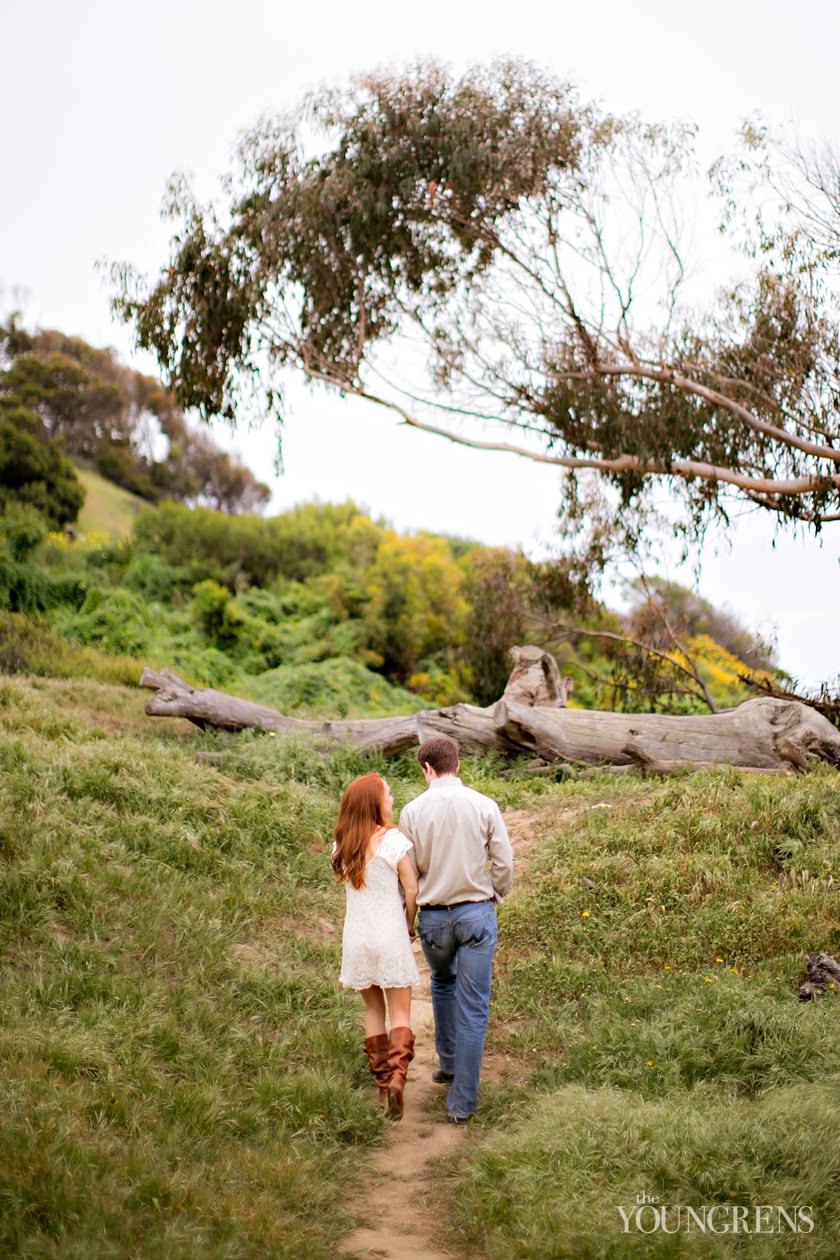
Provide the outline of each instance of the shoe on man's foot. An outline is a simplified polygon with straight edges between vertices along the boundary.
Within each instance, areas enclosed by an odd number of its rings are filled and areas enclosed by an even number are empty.
[[[445,1070],[441,1068],[435,1068],[432,1073],[432,1082],[440,1084],[449,1084],[453,1082],[454,1078],[454,1073]]]
[[[467,1116],[459,1116],[452,1113],[447,1113],[448,1122],[451,1124],[467,1124],[471,1117]]]

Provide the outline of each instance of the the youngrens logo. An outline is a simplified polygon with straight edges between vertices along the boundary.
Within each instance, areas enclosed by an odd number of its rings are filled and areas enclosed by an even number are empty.
[[[624,1233],[637,1232],[646,1234],[663,1233],[755,1234],[810,1233],[814,1230],[813,1207],[803,1205],[787,1206],[763,1204],[743,1205],[720,1203],[695,1207],[662,1203],[657,1196],[640,1190],[631,1206],[617,1206]]]

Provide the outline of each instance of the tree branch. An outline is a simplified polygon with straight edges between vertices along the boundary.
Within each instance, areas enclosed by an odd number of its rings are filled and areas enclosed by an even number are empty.
[[[570,637],[579,636],[606,640],[632,646],[644,653],[662,660],[690,678],[702,691],[702,697],[712,713],[719,712],[710,696],[706,687],[699,675],[690,668],[666,653],[630,636],[608,631],[599,631],[572,626],[567,623],[552,621],[531,610],[528,615],[543,623],[547,632],[562,631]],[[697,695],[696,691],[690,694]]]
[[[642,475],[674,476],[686,479],[696,478],[710,482],[723,482],[757,494],[797,496],[822,489],[827,483],[840,489],[840,474],[825,476],[817,475],[785,479],[778,479],[746,476],[726,467],[695,460],[680,460],[667,465],[662,461],[646,460],[627,454],[612,458],[582,457],[544,453],[506,443],[470,438],[419,419],[396,402],[314,370],[310,367],[306,369],[309,375],[399,414],[406,424],[468,447],[518,455],[533,461],[571,469],[588,469],[612,473],[636,472]]]
[[[701,689],[706,703],[712,713],[718,710],[692,656],[677,636],[669,620],[664,603],[652,594],[647,578],[644,573],[640,573],[640,577],[649,602],[654,609],[676,649],[684,656],[690,668],[688,672]]]

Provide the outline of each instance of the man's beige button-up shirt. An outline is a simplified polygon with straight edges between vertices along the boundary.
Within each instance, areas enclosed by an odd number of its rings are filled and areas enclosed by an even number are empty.
[[[498,805],[489,797],[464,785],[457,776],[447,775],[432,779],[426,791],[405,806],[400,813],[399,828],[413,843],[413,856],[419,883],[418,905],[450,905],[466,901],[499,900],[507,894],[512,884],[513,864],[512,848]]]

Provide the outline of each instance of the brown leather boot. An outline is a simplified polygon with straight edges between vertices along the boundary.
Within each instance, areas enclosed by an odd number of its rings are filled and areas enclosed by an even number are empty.
[[[366,1038],[364,1043],[370,1070],[378,1084],[380,1104],[385,1104],[388,1097],[388,1089],[392,1073],[389,1061],[389,1039],[387,1034],[383,1033]]]
[[[399,1026],[390,1031],[389,1065],[391,1076],[387,1092],[387,1116],[395,1121],[402,1118],[404,1107],[403,1094],[409,1065],[414,1057],[415,1038],[411,1028]]]

